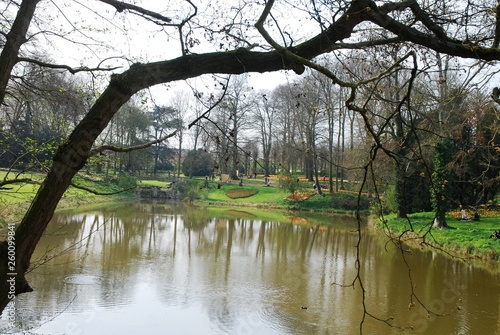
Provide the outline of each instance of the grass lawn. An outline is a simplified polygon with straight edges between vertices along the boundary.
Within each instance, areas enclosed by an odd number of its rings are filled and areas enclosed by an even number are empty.
[[[456,218],[459,216],[452,212],[447,218],[448,229],[431,229],[433,218],[433,213],[417,213],[409,215],[409,220],[403,219],[396,219],[395,215],[391,215],[387,217],[386,228],[388,228],[395,234],[400,234],[404,233],[404,240],[413,244],[422,242],[422,238],[417,237],[425,237],[425,241],[431,245],[448,251],[455,255],[469,259],[482,259],[499,261],[500,257],[500,239],[488,238],[494,230],[500,230],[500,218],[497,212],[490,212],[487,217],[482,212],[480,221],[461,221]],[[382,228],[382,223],[377,220],[376,226]]]
[[[137,182],[137,186],[155,186],[159,187],[163,189],[167,188],[170,184],[170,182],[157,180],[140,180]]]
[[[24,183],[20,183],[18,184],[14,184],[6,185],[5,189],[1,190],[0,195],[0,200],[3,205],[7,205],[30,202],[33,198],[35,194],[38,189],[38,184]],[[21,179],[30,179],[37,183],[41,182],[43,177],[41,174],[29,173],[24,173],[26,174],[21,174],[16,178]],[[7,170],[0,170],[0,179],[3,181],[7,174]],[[7,179],[14,179],[16,175],[14,171],[14,173],[10,172]]]
[[[264,186],[263,183],[245,186],[239,186],[236,181],[236,184],[223,184],[219,189],[216,183],[209,183],[209,190],[206,201],[211,202],[229,203],[238,204],[263,204],[271,206],[275,205],[280,206],[287,206],[285,199],[289,194],[287,191],[271,186]],[[242,197],[230,197],[232,191],[237,191],[241,193]]]
[[[22,215],[26,212],[38,189],[45,175],[34,173],[29,173],[18,176],[18,178],[28,178],[37,183],[24,183],[8,185],[8,189],[0,190],[0,227],[6,222],[13,222],[21,219]],[[63,208],[76,207],[93,204],[106,203],[123,200],[131,197],[132,193],[121,193],[114,195],[102,195],[94,194],[85,190],[70,186],[66,191],[59,203],[58,208]],[[73,181],[76,185],[81,186],[99,193],[110,193],[119,191],[120,189],[116,183],[103,183],[99,176],[82,174],[74,177]],[[0,170],[0,178],[5,178],[6,170]],[[9,175],[10,180],[14,178],[14,175]]]

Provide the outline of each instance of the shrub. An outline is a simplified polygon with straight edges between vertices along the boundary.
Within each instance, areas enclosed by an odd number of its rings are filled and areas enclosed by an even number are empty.
[[[118,184],[120,188],[125,189],[129,189],[137,186],[137,182],[136,178],[127,173],[122,173],[118,179]]]
[[[344,192],[334,193],[333,203],[335,208],[340,208],[346,210],[354,210],[358,209],[361,210],[365,210],[369,209],[370,205],[370,201],[365,197],[361,197],[359,200],[359,209],[358,206],[358,195],[356,194],[346,193]]]
[[[185,176],[210,176],[213,174],[214,166],[214,162],[212,157],[209,153],[202,149],[192,150],[188,152],[182,164],[182,170]]]
[[[290,173],[286,170],[282,170],[278,175],[278,178],[279,186],[287,190],[291,193],[293,194],[301,189],[300,184],[298,180],[298,176],[294,173]]]

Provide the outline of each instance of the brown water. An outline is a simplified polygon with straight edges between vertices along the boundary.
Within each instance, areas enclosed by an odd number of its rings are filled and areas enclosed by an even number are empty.
[[[319,226],[312,220],[308,223],[292,218],[284,218],[276,222],[264,221],[248,213],[233,210],[231,215],[242,216],[234,219],[219,218],[195,207],[178,208],[167,205],[133,204],[110,210],[89,211],[79,214],[57,214],[37,249],[34,260],[52,260],[30,272],[29,280],[36,291],[18,297],[16,302],[18,327],[36,334],[277,334],[359,334],[363,313],[362,289],[357,280],[352,287],[341,287],[353,283],[356,275],[356,221],[349,217],[333,216],[328,227]],[[435,253],[415,251],[406,255],[409,269],[398,251],[383,238],[363,231],[360,252],[360,269],[367,313],[362,328],[364,334],[500,334],[500,290],[499,275],[451,259]],[[409,309],[413,284],[415,307]],[[6,328],[6,316],[4,312],[0,325]],[[387,323],[403,327],[407,330],[390,327]],[[370,315],[387,321],[374,320]],[[16,332],[5,328],[4,333]],[[430,311],[429,315],[420,302]]]

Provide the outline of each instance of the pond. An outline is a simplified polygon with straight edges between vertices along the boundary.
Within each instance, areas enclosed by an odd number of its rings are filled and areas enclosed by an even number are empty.
[[[56,213],[32,260],[34,267],[27,277],[35,292],[20,295],[15,301],[17,329],[10,329],[5,312],[0,320],[0,333],[28,334],[246,334],[359,334],[361,324],[364,334],[401,334],[403,327],[408,333],[425,334],[500,334],[500,284],[498,274],[468,265],[435,252],[415,250],[402,256],[401,252],[378,233],[362,229],[359,249],[356,219],[349,216],[330,216],[326,218],[302,218],[284,215],[265,216],[240,209],[215,212],[203,208],[165,204],[129,204],[106,209]],[[356,280],[358,252],[361,283]]]

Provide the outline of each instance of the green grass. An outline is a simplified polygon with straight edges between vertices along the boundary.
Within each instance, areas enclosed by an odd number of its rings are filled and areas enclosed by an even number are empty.
[[[291,194],[287,189],[279,188],[277,180],[271,180],[271,186],[265,186],[263,178],[251,179],[244,179],[244,184],[240,187],[238,180],[231,183],[209,182],[206,196],[203,200],[215,205],[235,205],[239,206],[246,205],[260,206],[309,211],[332,212],[351,212],[357,209],[358,203],[357,194],[352,192],[341,192],[330,194],[327,191],[323,196],[316,195],[312,187],[302,192],[308,195],[305,199],[294,199],[290,198]],[[361,209],[366,212],[369,208],[369,201],[365,196],[360,199]],[[204,178],[200,179],[194,179],[191,181],[192,185],[204,185]]]
[[[267,204],[271,206],[287,206],[285,199],[289,194],[289,193],[281,189],[271,186],[272,187],[263,186],[263,184],[258,185],[240,186],[237,184],[224,184],[219,188],[217,188],[217,184],[210,184],[209,192],[206,201],[214,203],[252,204]],[[227,192],[244,191],[247,193],[256,193],[251,196],[243,198],[232,199]]]
[[[30,178],[38,184],[22,183],[9,185],[9,189],[0,190],[0,227],[7,222],[19,221],[27,210],[39,187],[39,183],[43,181],[44,175],[35,173],[30,173],[21,175],[17,178]],[[66,191],[58,205],[58,209],[76,207],[99,203],[109,203],[133,198],[133,192],[121,193],[113,195],[99,195],[91,193],[85,190],[70,186]],[[100,193],[112,193],[120,190],[116,182],[104,183],[101,176],[97,175],[87,175],[82,173],[72,178],[75,184]],[[0,178],[4,178],[6,174],[4,170],[0,172]]]
[[[25,213],[28,208],[38,189],[38,184],[25,183],[7,184],[0,192],[0,228],[7,222],[12,222],[21,218],[21,215]],[[35,182],[41,182],[43,176],[40,174],[26,173],[18,175],[16,179],[30,179]],[[3,181],[7,174],[7,170],[0,170],[0,177]],[[7,181],[16,178],[15,171],[14,173],[10,172],[7,177]]]
[[[168,187],[170,184],[170,182],[163,181],[157,180],[139,180],[137,184],[139,186],[154,186],[159,187],[164,189]]]
[[[24,183],[20,183],[18,184],[14,184],[6,185],[4,190],[0,190],[0,200],[3,205],[10,205],[23,203],[30,202],[33,198],[35,194],[38,189],[38,184]],[[18,175],[16,179],[30,179],[36,183],[40,183],[43,179],[43,175],[35,173],[26,173]],[[0,179],[3,180],[7,174],[7,170],[0,170]],[[14,179],[16,176],[14,173],[10,172],[7,179]]]
[[[425,237],[425,241],[429,244],[425,247],[431,247],[440,248],[458,256],[468,259],[500,260],[500,240],[488,238],[494,230],[500,230],[500,220],[496,213],[492,212],[487,217],[483,213],[480,221],[461,221],[455,218],[458,217],[452,213],[447,218],[448,229],[437,229],[431,228],[433,220],[433,213],[417,213],[409,215],[409,220],[403,219],[396,219],[395,215],[386,216],[386,228],[388,228],[397,235],[404,233],[405,242],[419,243],[423,241],[421,237]],[[378,220],[376,226],[380,228],[384,225]]]
[[[34,183],[23,183],[8,185],[9,189],[0,190],[0,201],[5,205],[12,205],[30,202],[35,196],[41,182],[43,181],[44,175],[35,173],[21,174],[18,178],[27,178],[32,179]],[[75,185],[90,189],[96,192],[107,193],[117,192],[121,189],[114,182],[104,183],[99,175],[86,175],[82,173],[73,178],[73,182]],[[63,200],[75,199],[88,200],[88,201],[102,197],[102,196],[91,193],[76,187],[70,186],[63,196]],[[4,178],[7,171],[0,171],[0,178]]]

